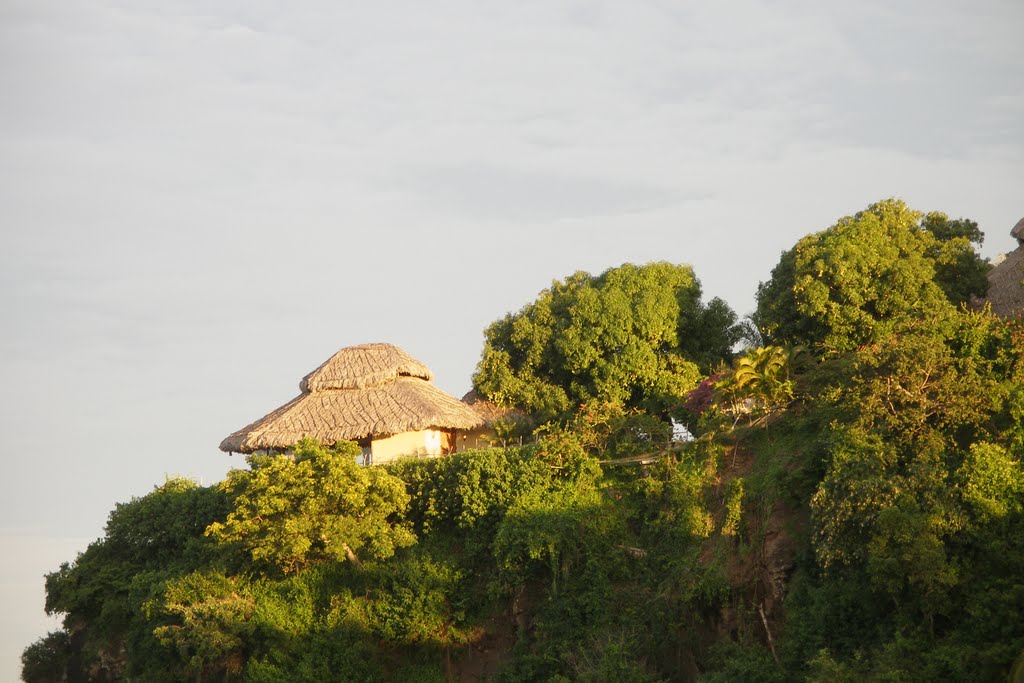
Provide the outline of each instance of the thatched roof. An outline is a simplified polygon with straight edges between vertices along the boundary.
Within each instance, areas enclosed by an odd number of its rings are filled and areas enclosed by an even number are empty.
[[[1005,259],[992,268],[988,275],[989,285],[986,300],[991,306],[993,312],[1004,317],[1011,317],[1024,314],[1024,219],[1020,220],[1010,233],[1018,240],[1018,247],[1007,255]]]
[[[519,420],[526,417],[525,413],[517,409],[503,407],[493,402],[486,400],[479,396],[475,390],[471,390],[462,397],[462,402],[470,406],[480,417],[488,427],[492,426],[497,420],[504,418]]]
[[[304,437],[310,437],[327,444],[373,436],[378,437],[426,429],[474,429],[484,422],[472,409],[430,383],[433,376],[428,368],[395,346],[388,344],[368,344],[343,349],[300,381],[301,394],[283,406],[227,437],[220,444],[221,451],[247,453],[259,450],[287,448]]]
[[[401,376],[416,377],[428,381],[433,381],[433,373],[424,365],[397,347],[391,344],[376,343],[343,348],[316,369],[304,377],[300,383],[300,391],[307,392],[334,389],[361,389],[381,385],[394,380]]]
[[[993,312],[1004,317],[1011,317],[1024,314],[1024,244],[1012,252],[989,272],[988,277],[989,285],[986,300],[991,306]]]

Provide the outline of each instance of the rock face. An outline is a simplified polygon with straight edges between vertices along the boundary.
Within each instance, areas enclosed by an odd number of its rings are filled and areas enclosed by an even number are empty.
[[[732,638],[744,633],[761,641],[775,655],[775,642],[783,620],[783,603],[791,576],[795,568],[798,542],[796,537],[805,532],[807,524],[807,513],[778,504],[762,519],[747,519],[752,527],[750,536],[761,540],[744,551],[734,547],[728,555],[726,572],[735,602],[723,607],[718,618],[717,638]]]
[[[1011,235],[1017,240],[1019,245],[1024,245],[1024,218],[1022,218],[1014,227],[1011,231]]]

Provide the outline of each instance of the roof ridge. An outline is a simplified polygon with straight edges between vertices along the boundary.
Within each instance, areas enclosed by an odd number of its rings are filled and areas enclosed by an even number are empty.
[[[433,374],[428,367],[395,345],[384,343],[374,343],[342,348],[317,368],[301,379],[300,390],[304,393],[338,389],[361,389],[391,382],[401,376],[417,377],[428,382],[433,381]]]

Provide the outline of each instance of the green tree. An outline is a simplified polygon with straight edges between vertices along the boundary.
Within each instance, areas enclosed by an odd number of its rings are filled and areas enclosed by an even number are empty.
[[[182,672],[189,677],[195,676],[197,680],[216,675],[227,681],[232,675],[241,673],[245,660],[246,643],[252,631],[250,622],[254,609],[254,599],[246,593],[239,580],[217,572],[194,572],[168,582],[162,600],[153,601],[148,607],[151,612],[160,612],[173,623],[154,628],[154,634],[163,645],[174,649],[183,663]]]
[[[1024,417],[1016,402],[1024,370],[1024,337],[1016,334],[1014,326],[985,313],[955,312],[927,320],[903,319],[874,343],[867,344],[848,357],[822,363],[844,367],[833,388],[823,391],[813,412],[826,412],[832,432],[826,470],[811,500],[815,555],[821,569],[818,605],[834,604],[843,596],[858,592],[862,605],[847,605],[840,622],[854,624],[839,642],[860,633],[855,650],[846,649],[835,662],[869,672],[867,679],[998,680],[1024,641],[1024,632],[1015,616],[1024,594],[1018,578],[1024,570],[1024,536],[1020,531],[1024,471],[1014,450]],[[818,641],[804,633],[808,646],[832,648],[844,627],[830,614],[816,629]],[[879,605],[889,604],[883,617]]]
[[[416,539],[407,524],[395,521],[408,507],[409,497],[402,481],[381,468],[358,466],[354,460],[361,450],[349,441],[330,450],[308,439],[294,446],[292,458],[281,455],[249,457],[252,471],[233,470],[220,486],[233,502],[233,509],[225,521],[212,523],[206,533],[219,542],[238,545],[258,564],[268,564],[290,574],[311,563],[328,559],[358,561],[358,552],[373,558],[389,557],[399,548],[413,543]]]
[[[537,300],[493,323],[485,332],[485,347],[474,378],[474,387],[482,395],[501,404],[522,406],[544,419],[568,415],[575,407],[592,400],[616,403],[666,416],[696,383],[702,371],[727,358],[740,333],[735,315],[721,299],[702,304],[700,285],[689,266],[660,262],[639,266],[627,264],[595,276],[580,271],[542,291]]]
[[[64,630],[51,632],[26,648],[22,655],[22,680],[26,683],[51,683],[65,678],[70,646],[68,635]]]
[[[66,563],[46,577],[46,611],[51,614],[63,614],[65,630],[70,637],[66,659],[71,677],[86,669],[104,670],[111,679],[139,676],[147,680],[160,680],[167,659],[152,633],[153,625],[142,612],[141,605],[154,592],[160,592],[162,583],[177,574],[189,571],[213,559],[212,542],[202,537],[203,530],[212,522],[224,518],[229,508],[227,498],[214,487],[202,487],[187,479],[173,478],[149,494],[116,506],[108,518],[104,537],[94,542],[72,563]],[[36,655],[53,653],[37,648]]]
[[[902,200],[888,199],[872,205],[853,216],[842,218],[831,228],[806,236],[782,256],[769,281],[759,285],[754,320],[769,342],[813,345],[825,353],[842,353],[875,340],[901,319],[943,315],[953,306],[984,292],[987,264],[976,254],[973,245],[981,243],[981,235],[973,221],[951,220],[941,212],[924,215],[907,207]]]
[[[1024,471],[1019,458],[1013,458],[1006,449],[998,445],[985,442],[973,443],[958,472],[959,485],[962,497],[981,524],[1006,518],[1010,514],[1020,515],[1024,510]]]
[[[789,350],[776,346],[767,346],[749,350],[736,359],[733,370],[719,373],[714,380],[713,398],[717,404],[738,419],[741,414],[748,414],[752,417],[759,414],[769,414],[784,407],[794,398],[795,384],[791,377],[793,362],[802,353],[802,346]]]
[[[202,539],[202,531],[214,520],[224,519],[230,508],[227,497],[215,487],[201,487],[187,478],[175,477],[168,479],[164,485],[145,497],[134,499],[130,502],[116,505],[107,522],[105,542],[109,549],[121,559],[153,566],[165,566],[169,563],[189,558],[198,559],[199,555],[208,550],[210,544]]]
[[[906,526],[911,509],[930,517],[927,526],[943,534],[959,527],[961,516],[952,488],[953,469],[959,461],[972,464],[961,471],[979,500],[1012,482],[1009,465],[995,457],[1004,451],[995,446],[980,446],[990,439],[1006,439],[1014,432],[1000,427],[1013,419],[1008,413],[1013,382],[1002,381],[1016,376],[1023,362],[1004,365],[1002,345],[1016,343],[1005,337],[999,320],[984,314],[954,312],[946,319],[906,321],[878,341],[854,353],[842,391],[834,398],[842,424],[833,423],[832,457],[826,475],[812,501],[819,523],[818,553],[825,567],[837,560],[848,562],[865,559],[863,554],[890,544],[860,535],[885,528],[908,539],[922,539],[931,532]],[[839,543],[837,532],[856,536]],[[1024,354],[1024,346],[1017,346],[1011,355]]]
[[[966,219],[953,220],[942,212],[929,212],[922,220],[921,227],[934,238],[934,243],[927,254],[935,261],[936,282],[953,304],[969,303],[972,299],[984,297],[987,291],[987,275],[992,266],[975,249],[983,244],[984,237],[976,222]]]
[[[91,544],[73,564],[64,563],[58,571],[48,575],[46,608],[49,613],[63,613],[86,617],[96,624],[101,614],[114,618],[114,595],[107,593],[108,589],[127,599],[129,585],[125,578],[145,569],[169,569],[172,564],[187,566],[208,552],[210,543],[203,543],[202,532],[214,520],[223,519],[229,508],[226,497],[214,487],[204,488],[185,478],[172,478],[148,495],[118,504],[108,517],[104,537]]]

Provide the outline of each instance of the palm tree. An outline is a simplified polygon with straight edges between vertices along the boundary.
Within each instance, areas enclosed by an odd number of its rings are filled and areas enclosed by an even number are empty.
[[[800,353],[803,348],[799,347],[790,350],[777,346],[767,346],[754,349],[736,361],[734,371],[728,374],[722,386],[724,394],[733,400],[735,410],[740,410],[740,406],[746,407],[746,412],[762,411],[769,413],[792,400],[794,395],[794,384],[790,377],[790,370],[794,357]]]

